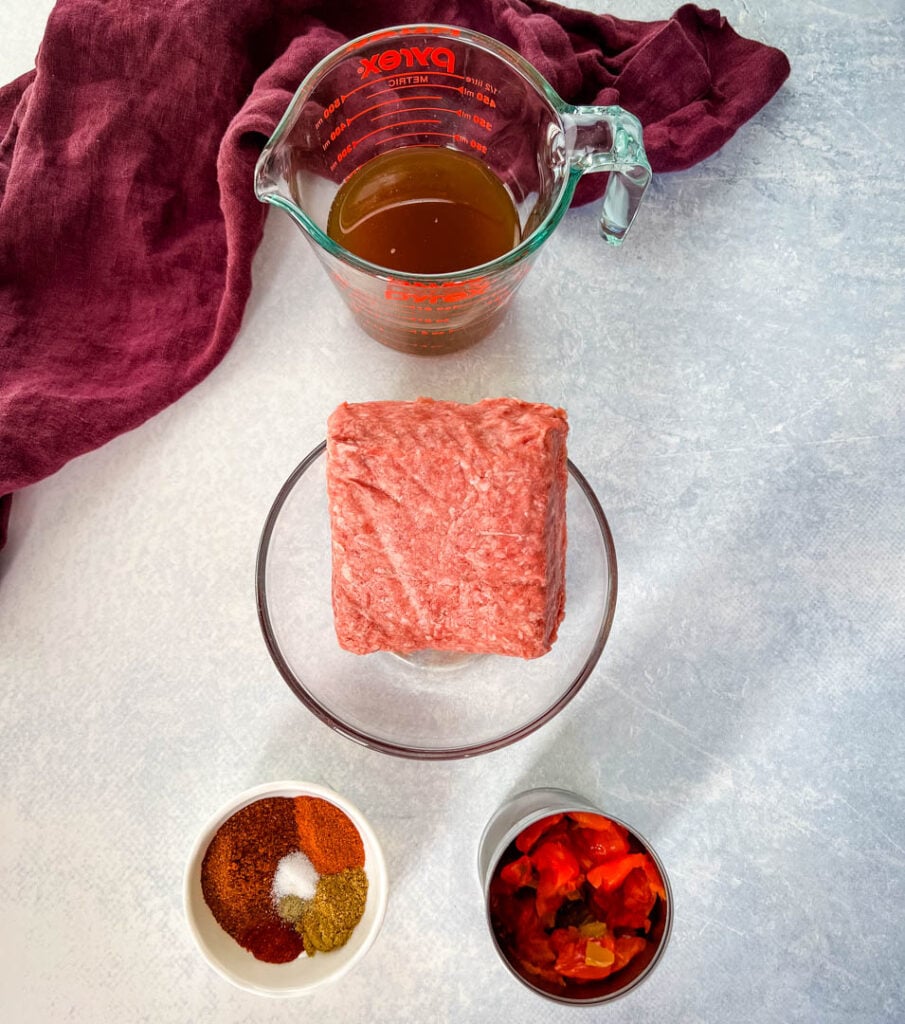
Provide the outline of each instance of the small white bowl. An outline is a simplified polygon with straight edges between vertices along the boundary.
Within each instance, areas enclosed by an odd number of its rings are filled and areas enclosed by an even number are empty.
[[[364,956],[375,940],[384,919],[388,889],[387,871],[381,848],[369,823],[354,805],[327,787],[305,782],[284,781],[264,784],[240,793],[206,823],[193,846],[184,878],[184,904],[187,923],[200,952],[214,970],[238,988],[261,995],[276,997],[302,996],[343,976]],[[368,892],[364,914],[348,942],[341,948],[309,958],[304,954],[290,963],[274,964],[260,961],[242,947],[217,923],[204,898],[201,885],[201,865],[210,841],[223,823],[242,807],[264,797],[318,796],[341,809],[358,829],[364,845]]]

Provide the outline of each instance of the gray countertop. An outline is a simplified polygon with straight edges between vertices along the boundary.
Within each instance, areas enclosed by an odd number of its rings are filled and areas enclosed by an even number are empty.
[[[615,252],[598,240],[594,207],[572,210],[543,251],[501,330],[475,348],[450,357],[414,358],[381,347],[357,330],[299,232],[279,214],[269,216],[244,325],[228,357],[199,387],[151,421],[15,496],[9,545],[0,555],[0,917],[0,1005],[6,1021],[467,1021],[888,1022],[905,1020],[901,910],[905,896],[905,440],[905,122],[905,11],[900,0],[832,0],[828,3],[728,2],[720,8],[739,32],[784,48],[794,69],[782,92],[717,154],[689,171],[657,177],[625,247]],[[324,437],[326,417],[338,402],[423,395],[469,401],[501,393],[565,406],[571,419],[570,455],[594,487],[613,529],[621,583],[611,640],[585,688],[558,718],[515,746],[470,760],[427,764],[386,757],[335,734],[301,706],[270,661],[257,624],[253,580],[257,541],[272,499],[299,459]],[[299,1001],[270,1001],[233,989],[200,959],[182,917],[182,871],[199,827],[238,790],[283,777],[328,783],[365,810],[384,845],[392,884],[386,921],[375,946],[345,982]],[[486,935],[474,856],[483,824],[507,796],[539,784],[570,787],[639,828],[662,854],[676,895],[674,935],[663,962],[640,990],[602,1010],[573,1010],[538,1001],[503,970]],[[30,68],[49,8],[47,0],[7,0],[0,15],[0,66],[3,82]],[[671,5],[617,0],[605,9],[624,18],[664,18]]]

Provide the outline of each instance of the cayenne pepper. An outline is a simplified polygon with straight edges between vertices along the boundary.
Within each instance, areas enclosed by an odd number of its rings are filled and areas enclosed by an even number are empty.
[[[285,856],[301,851],[320,875],[319,890],[341,892],[332,885],[332,876],[346,875],[351,870],[359,872],[364,888],[357,913],[340,912],[339,919],[346,922],[330,945],[321,944],[316,948],[336,948],[345,942],[363,912],[367,881],[362,870],[365,862],[364,845],[356,827],[341,809],[321,798],[304,796],[262,798],[238,810],[217,830],[206,851],[201,868],[201,882],[204,898],[218,924],[236,941],[259,960],[279,964],[296,959],[305,949],[305,913],[295,921],[278,912],[286,898],[275,899],[274,881],[279,864]],[[322,897],[310,905],[320,920],[326,909]],[[309,940],[309,956],[315,949]]]

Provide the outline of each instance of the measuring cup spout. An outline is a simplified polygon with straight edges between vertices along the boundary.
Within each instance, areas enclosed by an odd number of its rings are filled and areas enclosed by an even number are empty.
[[[609,244],[617,246],[622,243],[633,221],[652,176],[650,166],[643,145],[641,124],[635,116],[617,106],[600,107],[581,106],[565,108],[562,115],[573,172],[579,175],[588,172],[611,172],[600,209],[599,223],[602,236]]]
[[[293,166],[293,154],[290,148],[275,138],[263,150],[256,164],[254,176],[254,189],[257,199],[263,203],[274,205],[285,212],[307,233],[311,235],[311,225],[305,213],[299,206],[293,193],[293,184],[298,168]]]
[[[281,176],[276,172],[275,164],[279,150],[271,144],[267,146],[261,154],[256,164],[254,176],[254,188],[256,196],[260,201],[267,203],[273,203],[273,197],[279,193],[281,184]]]

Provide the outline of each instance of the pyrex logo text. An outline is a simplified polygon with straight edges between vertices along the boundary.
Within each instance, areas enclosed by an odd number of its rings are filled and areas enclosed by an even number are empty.
[[[361,57],[358,75],[363,79],[372,73],[393,72],[401,67],[412,68],[416,66],[427,67],[429,62],[438,68],[448,73],[453,73],[455,64],[455,55],[448,47],[419,47],[414,46],[397,49],[388,49],[371,57]]]

